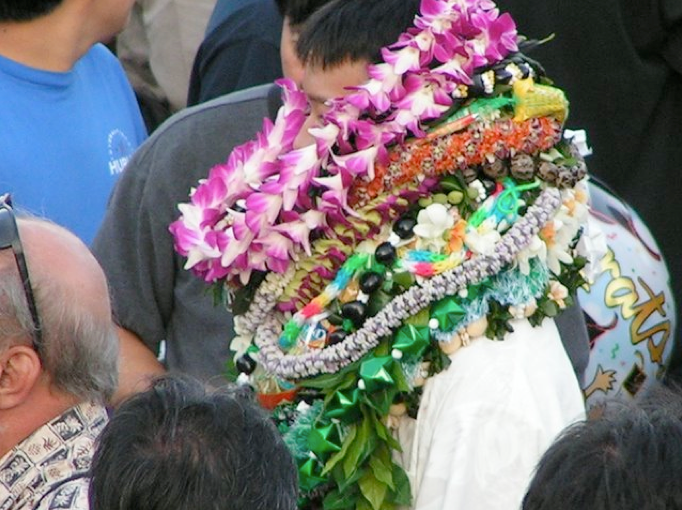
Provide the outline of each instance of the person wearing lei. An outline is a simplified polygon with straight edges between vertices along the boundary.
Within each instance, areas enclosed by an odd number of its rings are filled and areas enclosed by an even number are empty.
[[[562,131],[569,107],[562,91],[552,86],[541,66],[522,52],[531,43],[518,36],[513,20],[487,0],[422,0],[412,26],[382,52],[383,61],[367,66],[368,81],[346,89],[310,130],[308,98],[290,81],[282,80],[283,104],[274,123],[267,119],[258,138],[235,149],[226,162],[215,166],[179,208],[181,216],[171,227],[177,251],[187,258],[186,267],[205,280],[233,312],[236,337],[230,341],[239,382],[251,384],[276,421],[299,466],[300,508],[350,509],[439,508],[517,509],[536,462],[562,428],[584,417],[583,396],[552,319],[572,303],[575,290],[586,282],[595,259],[588,248],[586,168],[579,147]],[[297,138],[303,131],[314,141],[300,147]],[[316,21],[337,7],[333,4],[319,13]]]

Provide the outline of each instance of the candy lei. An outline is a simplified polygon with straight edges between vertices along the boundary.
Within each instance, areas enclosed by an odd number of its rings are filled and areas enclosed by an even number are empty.
[[[262,307],[254,313],[253,324],[259,324],[255,332],[255,343],[259,350],[258,358],[266,371],[285,379],[298,379],[326,373],[334,373],[360,358],[377,345],[380,338],[388,335],[406,319],[433,302],[443,298],[497,273],[505,266],[511,263],[519,252],[530,244],[532,237],[538,233],[561,204],[560,193],[556,188],[544,189],[533,206],[529,207],[527,213],[505,233],[497,244],[493,255],[473,257],[454,268],[415,285],[396,297],[376,315],[367,319],[361,328],[341,342],[316,352],[309,352],[299,355],[283,354],[279,346],[282,327],[277,318]]]

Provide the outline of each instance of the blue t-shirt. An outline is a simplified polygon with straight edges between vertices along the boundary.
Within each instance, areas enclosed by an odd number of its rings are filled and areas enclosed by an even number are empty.
[[[11,192],[15,207],[46,217],[68,228],[89,244],[93,238],[103,216],[111,189],[134,151],[146,138],[146,131],[134,93],[116,57],[103,45],[97,44],[67,72],[50,72],[29,67],[0,56],[0,193]]]

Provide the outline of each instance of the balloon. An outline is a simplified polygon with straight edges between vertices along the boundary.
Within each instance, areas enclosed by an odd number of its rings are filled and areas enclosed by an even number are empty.
[[[590,217],[606,235],[607,254],[601,261],[602,272],[597,275],[589,290],[579,290],[579,297],[588,325],[591,349],[589,362],[585,373],[583,389],[588,410],[596,411],[606,399],[631,400],[657,380],[662,378],[672,349],[676,320],[676,310],[667,266],[658,247],[649,230],[634,210],[596,181],[590,181],[591,206]]]

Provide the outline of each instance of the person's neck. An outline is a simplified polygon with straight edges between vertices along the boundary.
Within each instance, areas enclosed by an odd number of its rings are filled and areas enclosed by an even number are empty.
[[[19,443],[28,437],[39,428],[60,415],[70,408],[78,404],[78,399],[70,395],[54,392],[46,388],[41,391],[34,392],[19,406],[13,408],[0,410],[0,459]]]
[[[74,65],[76,61],[84,55],[97,40],[90,32],[84,12],[75,9],[65,3],[47,15],[27,22],[0,22],[0,55],[30,67],[49,71],[62,72],[69,71]]]

